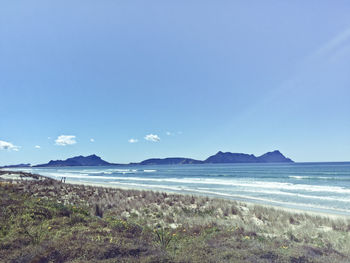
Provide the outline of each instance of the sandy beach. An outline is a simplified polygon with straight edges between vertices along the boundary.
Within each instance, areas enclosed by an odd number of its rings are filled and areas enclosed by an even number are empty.
[[[290,209],[208,197],[129,189],[123,189],[106,185],[82,185],[65,183],[41,176],[18,172],[12,173],[2,171],[0,185],[3,193],[12,192],[15,199],[24,196],[32,202],[29,206],[34,209],[42,209],[37,202],[47,202],[51,205],[61,205],[67,209],[72,209],[72,213],[65,217],[52,216],[31,222],[34,228],[62,220],[73,220],[72,227],[64,228],[68,237],[73,231],[89,232],[93,239],[102,237],[104,244],[112,245],[107,241],[119,235],[121,226],[123,229],[123,242],[145,241],[152,247],[147,249],[147,256],[141,253],[144,261],[138,258],[137,262],[150,262],[156,258],[171,262],[237,262],[328,262],[333,259],[337,262],[348,262],[350,258],[349,252],[350,242],[350,217]],[[6,260],[18,257],[18,253],[27,253],[28,246],[42,249],[46,241],[45,237],[36,243],[23,245],[8,254],[5,246],[12,247],[17,239],[28,239],[28,235],[18,230],[20,234],[14,234],[15,240],[6,235],[1,237],[5,245],[0,250],[1,259]],[[60,253],[70,253],[77,248],[73,245],[67,251],[61,247],[62,237],[57,240]],[[91,234],[91,229],[93,224],[102,224],[99,234]],[[135,257],[117,255],[114,259],[130,261],[134,262]],[[58,223],[56,235],[62,231],[63,226]],[[131,234],[127,231],[135,228],[140,232]],[[101,249],[94,241],[93,249]],[[74,259],[83,257],[78,253]],[[48,239],[51,234],[50,230],[46,235]],[[124,246],[118,243],[119,249]],[[76,226],[81,230],[73,230]],[[92,242],[86,240],[78,242]],[[217,242],[221,246],[214,246]],[[83,212],[78,212],[78,207]]]
[[[248,207],[261,206],[267,208],[281,210],[291,213],[302,214],[306,213],[306,214],[314,216],[320,216],[335,219],[341,218],[350,219],[350,216],[336,213],[329,213],[320,211],[316,211],[303,209],[291,208],[278,205],[273,205],[260,203],[256,203],[247,201],[242,201],[236,200],[239,202],[244,204]],[[129,190],[148,191],[161,192],[165,192],[171,194],[179,195],[179,193],[174,191],[168,190],[164,191],[144,189],[140,188],[130,187],[123,185],[115,185],[106,183],[90,182],[78,182],[73,180],[69,181],[68,179],[67,184],[82,185],[96,187],[100,187],[118,189]],[[201,195],[198,194],[180,193],[182,195],[191,196],[195,196],[199,198],[203,198],[203,194]],[[216,197],[214,198],[218,199],[232,201],[232,198]],[[12,175],[9,175],[8,178],[11,179]],[[212,196],[207,196],[212,198]]]
[[[350,1],[163,1],[29,1],[0,1],[0,92],[0,263],[255,263],[350,263],[350,77]]]
[[[316,211],[303,209],[291,208],[282,206],[274,205],[259,203],[258,204],[253,202],[245,201],[233,200],[239,202],[243,204],[247,207],[261,206],[266,208],[282,210],[290,213],[303,214],[305,213],[309,215],[326,217],[334,219],[342,218],[346,219],[350,219],[350,216],[334,213],[329,213],[320,211]],[[107,188],[128,190],[147,191],[152,191],[160,193],[165,192],[169,194],[173,194],[177,195],[180,193],[170,190],[164,191],[144,189],[140,187],[139,188],[122,185],[111,184],[100,182],[78,181],[72,180],[66,179],[66,184],[70,184],[83,186],[100,187]],[[36,179],[28,176],[24,177],[20,173],[16,172],[11,172],[9,173],[4,173],[0,175],[2,179],[9,180],[36,180]],[[195,196],[199,198],[203,198],[203,195],[183,193],[181,195],[191,196]],[[227,198],[221,197],[222,200],[232,201],[232,198]],[[45,178],[45,176],[37,175],[41,178]]]

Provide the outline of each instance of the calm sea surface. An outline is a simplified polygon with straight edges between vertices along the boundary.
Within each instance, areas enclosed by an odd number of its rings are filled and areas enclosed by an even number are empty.
[[[294,164],[219,164],[197,165],[163,165],[141,166],[92,167],[39,168],[23,169],[19,170],[27,171],[58,179],[64,176],[67,182],[96,183],[96,182],[115,186],[173,192],[198,194],[252,202],[268,204],[314,211],[320,211],[329,213],[350,215],[350,163],[296,163]]]

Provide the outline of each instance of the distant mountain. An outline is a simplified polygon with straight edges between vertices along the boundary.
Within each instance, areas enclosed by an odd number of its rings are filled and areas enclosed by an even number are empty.
[[[266,153],[257,158],[259,159],[259,162],[272,163],[289,162],[293,162],[290,158],[286,158],[280,151],[276,150],[275,151]]]
[[[266,153],[258,157],[252,154],[237,153],[225,152],[220,151],[214,155],[210,156],[206,160],[202,161],[189,158],[173,157],[175,158],[154,158],[145,160],[139,163],[130,163],[130,165],[166,165],[195,164],[218,163],[282,163],[289,163],[294,162],[290,159],[286,158],[280,151],[276,150],[275,151]],[[41,164],[31,167],[56,167],[75,166],[113,166],[121,164],[110,163],[101,159],[101,157],[94,155],[87,156],[78,156],[66,159],[67,160],[52,160],[45,164]],[[30,164],[21,164],[17,165],[5,166],[1,168],[26,167],[30,167]]]
[[[219,151],[218,153],[212,156],[211,156],[204,161],[204,163],[255,163],[259,162],[258,158],[256,156],[242,153],[238,153],[224,152]]]
[[[281,153],[277,150],[275,151],[266,153],[258,157],[252,154],[237,153],[225,152],[220,151],[216,154],[207,158],[207,159],[203,161],[186,158],[166,158],[162,159],[158,158],[154,158],[145,160],[139,163],[130,163],[136,165],[153,165],[174,164],[172,165],[179,164],[192,164],[215,163],[274,163],[289,162],[293,162],[291,159],[287,158]]]
[[[158,158],[154,158],[145,160],[137,164],[144,165],[155,165],[172,164],[172,165],[179,164],[197,164],[204,163],[201,161],[188,158],[181,158],[175,157],[173,158],[166,158],[162,159]]]
[[[35,167],[54,167],[75,166],[103,166],[118,165],[116,164],[110,163],[105,161],[101,159],[101,157],[95,155],[85,156],[80,156],[69,158],[65,160],[52,160],[48,163],[46,164],[42,164],[34,166]]]
[[[9,165],[0,167],[1,168],[20,168],[31,167],[31,164],[29,163],[27,164],[23,164]]]
[[[219,151],[218,153],[212,156],[211,156],[204,161],[204,163],[273,163],[290,162],[294,162],[290,159],[285,157],[280,151],[276,150],[275,151],[266,153],[258,157],[252,154],[251,154],[224,152]]]

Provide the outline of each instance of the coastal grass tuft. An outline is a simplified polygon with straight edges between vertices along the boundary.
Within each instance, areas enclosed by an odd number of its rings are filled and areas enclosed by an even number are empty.
[[[79,185],[64,184],[51,179],[39,177],[34,180],[0,180],[0,262],[224,262],[350,262],[350,220],[344,217],[334,218],[298,212],[289,212],[285,210],[264,206],[199,196],[170,194],[150,191],[127,190]]]

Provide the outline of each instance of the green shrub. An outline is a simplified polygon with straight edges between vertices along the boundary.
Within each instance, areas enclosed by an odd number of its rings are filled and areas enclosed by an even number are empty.
[[[158,243],[159,244],[161,248],[165,250],[169,245],[171,241],[172,241],[176,234],[175,233],[171,233],[170,231],[163,228],[159,228],[154,230],[156,243]]]
[[[85,223],[87,222],[85,218],[86,217],[82,215],[77,213],[75,213],[71,215],[70,218],[69,224],[72,225],[78,224],[81,223]]]

